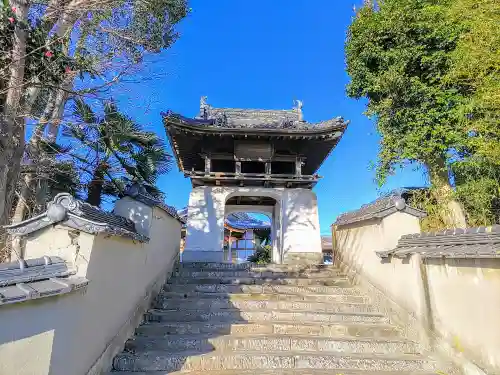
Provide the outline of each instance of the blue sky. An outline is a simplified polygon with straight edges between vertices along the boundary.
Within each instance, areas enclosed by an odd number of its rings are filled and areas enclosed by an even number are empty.
[[[340,213],[354,209],[376,198],[381,193],[374,181],[374,172],[370,165],[376,161],[379,140],[374,124],[363,115],[364,103],[347,98],[344,91],[349,77],[345,74],[344,43],[347,28],[352,19],[354,2],[347,0],[191,0],[193,12],[180,26],[181,37],[171,49],[148,58],[137,75],[136,82],[119,85],[114,93],[122,110],[139,122],[165,136],[159,113],[170,109],[186,116],[195,116],[199,108],[199,98],[207,94],[209,104],[218,107],[232,107],[274,109],[292,109],[294,99],[302,99],[305,119],[311,122],[342,116],[351,122],[341,142],[318,171],[324,177],[314,190],[318,194],[321,231],[328,234],[330,225]],[[174,167],[172,171],[161,178],[159,186],[167,195],[167,202],[180,208],[186,206],[191,188],[190,182]],[[407,169],[392,176],[381,191],[403,186],[421,186],[425,181],[422,172]]]

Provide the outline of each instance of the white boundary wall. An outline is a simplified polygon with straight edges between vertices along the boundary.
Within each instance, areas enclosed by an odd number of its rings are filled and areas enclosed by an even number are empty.
[[[181,223],[161,209],[145,205],[130,198],[124,198],[117,203],[115,212],[134,220],[141,233],[150,237],[149,243],[141,243],[122,237],[89,234],[59,225],[38,231],[28,237],[25,258],[37,258],[45,255],[59,256],[67,260],[77,271],[77,276],[86,277],[89,281],[86,291],[80,291],[57,297],[49,297],[0,307],[0,375],[97,375],[110,369],[113,357],[122,350],[126,340],[132,336],[143,315],[171,272],[179,252]]]
[[[411,338],[418,339],[440,352],[457,361],[464,368],[464,373],[474,375],[485,374],[481,369],[495,373],[500,372],[500,259],[475,258],[465,259],[438,258],[422,260],[418,253],[404,259],[393,258],[380,259],[375,252],[395,249],[398,240],[402,235],[420,232],[419,219],[404,212],[397,212],[380,219],[374,219],[333,227],[334,249],[337,264],[357,283],[365,287],[370,293],[374,303],[391,315],[392,321],[400,323]]]

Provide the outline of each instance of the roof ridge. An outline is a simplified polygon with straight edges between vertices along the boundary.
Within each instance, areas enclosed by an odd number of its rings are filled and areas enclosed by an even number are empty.
[[[246,108],[226,107],[211,107],[213,106],[209,107],[214,110],[218,110],[239,111],[252,111],[273,112],[296,112],[296,110],[292,108],[293,109],[274,109],[254,108]]]

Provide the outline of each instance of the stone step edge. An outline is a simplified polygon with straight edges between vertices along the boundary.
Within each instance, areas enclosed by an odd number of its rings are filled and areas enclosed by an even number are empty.
[[[367,322],[318,322],[314,321],[308,322],[280,320],[266,321],[255,320],[248,322],[213,322],[216,324],[223,324],[228,326],[237,325],[293,325],[310,327],[321,326],[326,326],[330,327],[337,326],[347,326],[351,327],[358,326],[377,328],[392,328],[399,331],[401,328],[393,324],[380,322],[381,323]],[[173,325],[206,325],[212,323],[208,321],[195,321],[191,322],[181,321],[159,322],[151,321],[153,322],[146,322],[137,327],[149,326],[153,325],[161,327],[162,326],[167,327]]]
[[[348,278],[346,274],[330,275],[261,275],[257,274],[239,275],[224,275],[220,276],[212,275],[184,275],[172,274],[171,279],[180,279],[184,280],[188,279],[192,280],[205,279],[232,279],[236,278],[240,279],[250,279],[269,280],[273,281],[278,280],[303,279],[318,280],[343,280]]]
[[[349,282],[348,277],[344,275],[341,275],[333,277],[274,277],[276,278],[268,277],[250,277],[252,276],[244,277],[239,276],[211,277],[184,277],[174,276],[170,278],[167,282],[167,284],[170,284],[172,280],[189,280],[193,281],[202,280],[214,281],[233,280],[251,280],[268,281],[270,282],[284,280],[284,281],[299,280],[329,281],[344,281]],[[279,284],[271,284],[269,285],[281,285]],[[215,281],[214,284],[218,284]],[[226,285],[231,283],[227,283]]]
[[[348,336],[315,336],[300,334],[293,334],[289,335],[283,334],[270,334],[240,333],[216,335],[208,333],[203,334],[172,334],[160,337],[153,335],[138,335],[131,338],[127,341],[167,341],[170,339],[190,339],[201,340],[218,339],[222,340],[239,339],[283,339],[322,340],[340,341],[384,343],[388,342],[393,343],[406,343],[419,345],[419,342],[402,337],[385,338],[381,337]]]
[[[237,271],[260,270],[294,270],[292,271],[301,270],[341,270],[341,268],[334,265],[294,265],[296,266],[286,265],[273,264],[261,265],[255,264],[251,265],[247,264],[234,264],[230,267],[221,267],[219,268],[205,267],[205,264],[201,263],[194,263],[193,266],[185,266],[181,263],[180,265],[176,265],[173,269],[176,271],[181,270],[189,271],[193,270],[198,271],[198,270],[205,271],[209,270],[210,271],[218,270],[223,271]],[[211,264],[220,265],[220,263],[209,263]]]
[[[232,322],[220,321],[172,321],[168,322],[158,321],[146,321],[135,329],[139,330],[144,327],[153,327],[159,330],[164,329],[166,330],[190,326],[194,328],[210,325],[218,326],[213,329],[231,329],[232,326],[267,326],[271,327],[275,326],[290,326],[310,328],[321,327],[333,329],[336,328],[365,328],[363,329],[393,330],[395,334],[402,334],[401,328],[393,324],[384,322],[366,322],[362,321],[356,322],[332,322],[310,321],[312,322],[279,320],[274,321],[264,320],[256,320],[252,321],[236,321]],[[159,337],[166,337],[159,331],[157,336],[153,333],[147,334],[137,333],[138,336]],[[321,336],[314,334],[301,334],[308,337],[332,337],[330,336]],[[291,334],[281,334],[285,336],[296,335],[295,332]],[[215,332],[211,333],[206,333],[213,335],[218,333]],[[171,333],[172,336],[180,334],[175,333]],[[368,336],[357,336],[361,338]],[[244,334],[253,334],[251,333],[241,333]],[[199,333],[193,333],[194,336]],[[189,333],[184,334],[188,335]]]
[[[139,372],[123,371],[116,370],[111,372],[106,372],[101,375],[368,375],[367,371],[340,368],[336,369],[305,369],[298,368],[294,369],[264,369],[212,370],[192,370],[194,371],[185,370],[170,372],[172,371],[143,371]],[[436,375],[436,372],[395,371],[370,371],[369,375]]]
[[[289,287],[305,288],[318,287],[324,287],[334,289],[356,289],[356,286],[350,283],[348,283],[342,286],[330,285],[323,285],[319,284],[305,285],[281,284],[248,284],[249,285],[260,287],[274,287],[278,286]],[[232,286],[239,287],[246,284],[232,283],[222,283],[218,282],[208,283],[203,283],[195,284],[197,283],[176,284],[172,284],[167,282],[164,284],[164,288],[167,286],[173,285],[181,287],[188,287],[192,288],[197,286],[210,287],[216,287],[221,285],[226,286]],[[216,281],[221,279],[213,278],[209,279]],[[307,280],[307,278],[302,278],[303,280]],[[345,281],[348,282],[347,278]],[[323,292],[319,294],[324,294]]]
[[[205,301],[205,303],[215,303],[215,301],[223,301],[229,304],[230,303],[244,302],[245,303],[254,302],[277,303],[288,303],[292,304],[296,303],[313,304],[334,305],[347,306],[351,305],[356,306],[360,306],[373,307],[373,304],[369,302],[343,302],[321,301],[307,301],[301,300],[297,301],[283,300],[270,300],[248,299],[232,300],[228,299],[206,298],[201,298],[191,297],[189,298],[164,298],[156,302],[173,301],[180,303],[190,303],[194,304],[200,301]],[[244,309],[233,307],[241,311],[249,311]],[[207,305],[201,308],[204,309],[209,307]],[[208,311],[214,311],[211,307]],[[220,308],[225,310],[228,308]],[[296,311],[295,309],[292,311]]]
[[[362,295],[330,294],[311,294],[305,293],[301,294],[281,293],[268,293],[270,292],[258,293],[210,292],[195,292],[204,296],[195,295],[184,297],[183,294],[189,293],[193,293],[193,291],[189,292],[173,292],[161,290],[157,297],[158,298],[180,301],[184,301],[193,299],[200,300],[215,300],[219,299],[224,300],[229,300],[233,299],[240,300],[259,301],[292,302],[330,303],[342,303],[344,302],[324,301],[304,300],[299,298],[306,295],[311,298],[329,296],[329,297],[342,299],[348,297],[357,297],[362,298],[367,302],[348,302],[346,303],[359,304],[369,304],[371,300],[368,296]],[[258,298],[252,299],[256,296],[262,296],[269,297],[278,295],[290,298],[296,298],[298,299],[284,300],[262,299]]]
[[[242,263],[238,264],[234,263],[210,262],[195,262],[179,262],[175,267],[182,268],[190,268],[196,266],[200,267],[208,265],[214,266],[218,266],[224,269],[230,268],[261,267],[273,267],[296,268],[300,267],[305,268],[339,268],[334,265],[323,264],[319,263],[315,264],[284,264],[270,263],[266,264],[248,263]]]
[[[264,312],[268,313],[270,312],[293,313],[311,313],[311,310],[301,310],[295,309],[291,311],[288,309],[285,310],[281,309],[271,309],[261,310],[257,309],[253,310],[243,310],[239,308],[217,309],[208,310],[206,309],[160,309],[152,308],[147,311],[146,314],[155,314],[162,315],[173,312],[198,312],[202,313],[223,312],[249,312],[253,313],[258,312]],[[379,312],[334,312],[329,311],[325,312],[318,312],[318,314],[342,315],[353,316],[363,316],[386,317],[383,313]]]
[[[287,357],[328,357],[373,360],[399,361],[406,360],[412,361],[416,360],[421,361],[438,362],[438,359],[423,353],[393,353],[389,354],[375,353],[347,353],[335,351],[310,352],[292,351],[267,351],[265,352],[253,350],[236,350],[229,352],[221,350],[215,350],[201,354],[198,350],[184,350],[181,352],[167,352],[164,350],[146,350],[144,351],[138,351],[134,353],[126,352],[119,353],[116,357],[123,356],[138,357],[144,354],[153,357],[188,357],[197,358],[217,356],[236,356],[240,355],[251,356],[264,356]]]
[[[167,291],[162,289],[158,295],[167,297],[171,295],[174,296],[180,296],[186,293],[196,293],[216,297],[233,296],[260,296],[262,295],[266,296],[281,295],[291,297],[298,297],[306,295],[312,297],[324,297],[324,296],[341,297],[350,296],[368,298],[370,297],[362,294],[358,295],[332,294],[323,293],[306,293],[272,292],[210,292],[192,290],[190,291]],[[342,289],[341,287],[336,289]]]
[[[180,270],[174,270],[171,275],[181,275],[185,277],[197,277],[197,274],[211,274],[209,273],[219,274],[223,276],[230,276],[235,273],[243,275],[256,276],[264,274],[268,274],[272,276],[301,275],[310,276],[314,275],[323,276],[329,276],[346,275],[345,271],[334,269],[308,270],[280,270],[276,269],[270,270],[261,269],[241,270],[234,270],[228,269],[224,270],[182,269]]]
[[[302,273],[300,272],[309,273],[332,272],[336,273],[343,272],[341,268],[294,268],[272,267],[261,267],[243,268],[239,269],[231,268],[214,269],[208,268],[181,268],[183,267],[173,269],[173,272],[185,273],[204,272],[218,272],[222,273],[231,272],[238,272],[261,273]]]
[[[313,292],[319,295],[343,295],[364,296],[356,286],[349,284],[342,286],[314,285],[293,285],[265,284],[230,284],[232,283],[224,284],[217,283],[209,284],[170,284],[166,283],[162,288],[162,292],[171,293],[166,288],[173,287],[183,289],[188,292],[211,293],[236,294],[247,293],[245,292],[218,292],[202,291],[196,290],[197,287],[216,288],[221,285],[231,287],[253,286],[254,287],[275,287],[277,286],[295,288],[328,288],[330,291],[323,293],[317,291]],[[292,293],[288,292],[286,293],[277,291],[269,294],[280,294],[299,295],[308,294],[309,290],[305,290],[298,293]],[[347,290],[357,292],[353,294],[336,294],[341,290]]]
[[[331,358],[332,350],[338,349],[335,353],[342,354],[343,357],[351,357],[355,354],[364,354],[373,356],[385,354],[389,348],[391,352],[397,351],[397,355],[405,355],[409,354],[418,355],[424,355],[426,354],[420,345],[414,343],[396,342],[376,342],[378,343],[366,342],[359,343],[352,341],[326,341],[313,344],[315,345],[332,345],[336,347],[335,349],[329,347],[329,351],[308,348],[309,343],[288,341],[285,343],[281,342],[277,345],[286,345],[288,348],[281,346],[276,348],[272,348],[274,353],[279,356],[298,355],[320,355]],[[232,340],[215,340],[199,342],[172,342],[168,343],[154,342],[147,345],[141,341],[126,341],[123,352],[124,353],[140,356],[141,354],[157,356],[158,355],[166,355],[174,357],[179,357],[183,356],[190,357],[194,356],[191,345],[201,346],[197,349],[205,354],[212,353],[219,353],[219,355],[236,355],[246,353],[246,349],[232,347],[235,345],[241,345],[248,346],[250,350],[256,352],[257,349],[261,349],[260,343],[250,342],[242,343],[240,338],[239,343]],[[269,352],[258,352],[262,355],[268,355]],[[270,345],[274,346],[278,343],[274,342]],[[299,345],[299,349],[293,346]],[[300,345],[306,346],[300,349]],[[361,344],[361,348],[357,347]],[[201,352],[197,352],[199,356]]]
[[[233,278],[211,278],[207,279],[203,278],[197,279],[186,278],[188,279],[174,278],[169,279],[166,285],[173,285],[177,286],[190,285],[197,285],[201,286],[206,285],[219,285],[242,286],[266,286],[270,287],[275,286],[284,286],[307,287],[317,286],[326,287],[333,287],[350,288],[351,285],[348,279],[313,279],[303,278],[289,279],[291,278],[283,279],[273,279],[245,278]]]
[[[113,369],[121,368],[128,371],[130,366],[135,367],[136,360],[141,367],[149,367],[147,363],[152,360],[160,366],[148,369],[155,371],[165,366],[165,370],[175,371],[184,370],[217,370],[221,369],[218,364],[230,363],[234,362],[237,367],[229,366],[229,369],[239,370],[238,366],[244,366],[240,369],[247,369],[248,362],[286,361],[290,361],[290,365],[284,366],[283,369],[300,369],[309,370],[309,367],[332,370],[331,364],[336,363],[340,364],[344,363],[352,370],[357,370],[363,362],[371,369],[377,370],[382,367],[386,370],[393,368],[400,368],[403,363],[407,370],[416,371],[424,370],[427,372],[441,370],[448,371],[452,366],[449,361],[442,361],[430,356],[419,354],[394,353],[388,354],[360,353],[351,353],[347,354],[327,351],[318,353],[309,353],[290,351],[286,353],[273,351],[240,350],[228,352],[218,350],[202,353],[196,350],[186,351],[181,355],[165,353],[165,351],[150,350],[138,353],[131,353],[123,352],[116,356],[113,362]],[[170,368],[181,360],[189,364],[189,368]],[[149,370],[135,368],[137,372]],[[313,366],[308,365],[312,360]],[[199,364],[204,367],[198,369]],[[270,368],[264,364],[263,368]],[[204,362],[209,366],[203,366]],[[323,363],[324,359],[328,363]],[[372,372],[367,370],[367,374]],[[314,363],[318,364],[317,368]]]

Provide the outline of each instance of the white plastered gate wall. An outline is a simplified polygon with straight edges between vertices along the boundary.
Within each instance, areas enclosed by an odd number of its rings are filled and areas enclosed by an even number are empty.
[[[264,188],[254,187],[217,187],[201,186],[193,189],[190,195],[188,210],[186,246],[182,257],[183,261],[213,261],[220,262],[224,261],[223,245],[224,219],[228,213],[226,205],[227,200],[235,196],[254,196],[269,197],[275,199],[277,203],[272,210],[272,223],[275,235],[273,239],[273,261],[279,263],[283,257],[290,253],[316,253],[321,254],[321,244],[316,194],[307,189]],[[259,212],[258,206],[246,206],[246,208],[252,207],[251,211]],[[230,206],[231,211],[234,206]],[[237,211],[241,211],[240,207]]]

